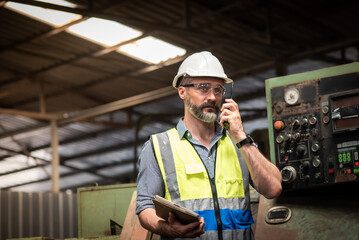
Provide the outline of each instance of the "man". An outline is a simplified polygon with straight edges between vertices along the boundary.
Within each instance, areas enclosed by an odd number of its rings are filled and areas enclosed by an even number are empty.
[[[189,238],[200,237],[200,239],[253,239],[251,228],[253,221],[250,209],[249,184],[253,185],[261,194],[268,198],[277,197],[281,192],[281,176],[279,170],[261,154],[243,128],[238,106],[232,99],[226,99],[221,107],[224,91],[223,84],[233,82],[224,72],[222,66],[216,57],[209,52],[205,51],[193,54],[184,60],[180,67],[177,75],[173,81],[173,86],[178,89],[179,96],[184,102],[184,116],[179,122],[176,127],[163,133],[152,135],[150,140],[144,144],[139,160],[139,168],[136,212],[143,227],[166,238]],[[200,221],[184,225],[176,219],[175,215],[171,213],[168,219],[161,219],[156,215],[152,201],[153,195],[160,195],[173,202],[198,213],[200,217]],[[229,127],[227,131],[224,127],[224,122],[229,122]]]

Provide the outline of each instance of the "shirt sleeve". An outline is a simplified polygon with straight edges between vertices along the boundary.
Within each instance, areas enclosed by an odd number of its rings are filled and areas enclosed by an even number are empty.
[[[162,175],[157,162],[150,140],[143,145],[138,161],[139,167],[139,171],[137,179],[137,193],[136,210],[136,214],[138,214],[142,211],[147,208],[154,208],[154,205],[152,201],[155,195],[164,196],[165,191],[165,187]]]

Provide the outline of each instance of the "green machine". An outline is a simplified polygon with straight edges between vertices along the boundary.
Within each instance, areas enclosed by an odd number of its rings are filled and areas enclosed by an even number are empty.
[[[136,189],[136,184],[120,184],[116,185],[98,186],[81,188],[77,189],[78,205],[78,237],[82,238],[107,236],[120,234],[122,227],[124,223],[128,208],[133,194]]]
[[[267,239],[359,239],[359,112],[359,62],[344,65],[276,78],[266,80],[266,93],[269,141],[270,145],[270,159],[281,171],[283,192],[279,198],[270,200],[261,197],[258,212],[256,227],[256,240]]]

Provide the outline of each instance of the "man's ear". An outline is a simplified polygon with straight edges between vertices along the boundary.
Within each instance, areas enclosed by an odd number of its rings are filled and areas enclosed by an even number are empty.
[[[184,87],[180,86],[178,89],[178,93],[180,98],[184,100],[185,98],[185,96],[186,92]]]

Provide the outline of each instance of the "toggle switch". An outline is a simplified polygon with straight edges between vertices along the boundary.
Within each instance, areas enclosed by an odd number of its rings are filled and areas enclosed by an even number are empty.
[[[297,118],[296,120],[294,120],[292,124],[293,128],[298,128],[300,126],[300,122]]]

